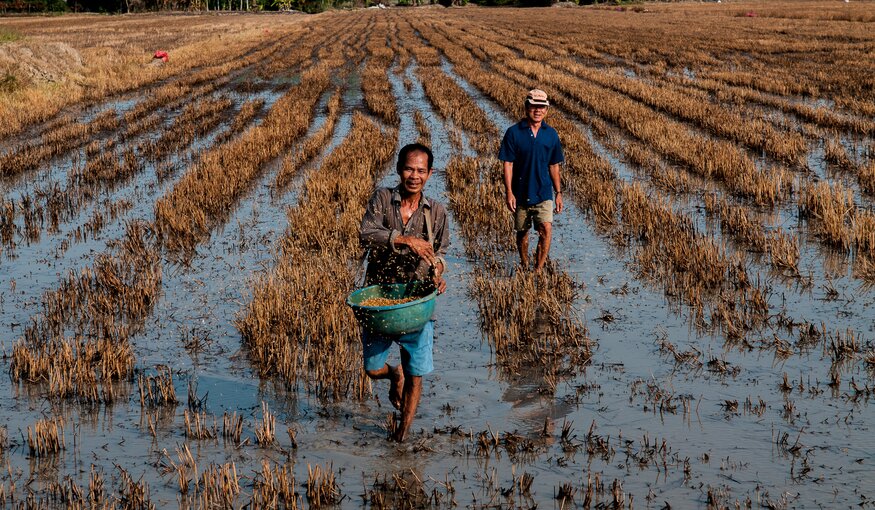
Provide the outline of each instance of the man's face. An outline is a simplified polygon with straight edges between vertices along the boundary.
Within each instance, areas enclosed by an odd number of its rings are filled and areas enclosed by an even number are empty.
[[[399,174],[401,178],[401,184],[404,190],[408,193],[414,194],[422,191],[431,174],[431,169],[428,168],[428,155],[419,151],[413,151],[407,155],[406,161]]]
[[[537,123],[542,121],[546,115],[547,111],[547,106],[539,105],[533,105],[527,102],[526,105],[526,114],[527,120],[533,123]]]

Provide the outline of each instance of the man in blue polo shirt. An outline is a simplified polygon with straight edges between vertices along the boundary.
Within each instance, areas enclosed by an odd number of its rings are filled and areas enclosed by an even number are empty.
[[[561,213],[563,206],[561,190],[560,164],[565,160],[558,133],[544,121],[549,103],[546,92],[535,88],[529,92],[525,101],[526,117],[506,130],[498,156],[503,162],[504,180],[506,191],[506,205],[514,215],[517,245],[523,270],[529,267],[528,241],[530,229],[534,226],[539,236],[535,257],[535,270],[541,269],[546,263],[551,241],[553,214]]]

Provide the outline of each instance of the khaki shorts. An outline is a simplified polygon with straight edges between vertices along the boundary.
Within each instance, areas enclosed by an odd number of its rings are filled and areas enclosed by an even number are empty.
[[[514,220],[514,226],[517,231],[528,231],[533,225],[537,228],[538,225],[545,223],[552,223],[553,219],[554,202],[551,200],[547,200],[528,207],[517,205]]]

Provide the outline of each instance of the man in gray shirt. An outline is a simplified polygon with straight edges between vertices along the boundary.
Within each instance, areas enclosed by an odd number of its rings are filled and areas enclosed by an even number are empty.
[[[429,148],[420,144],[409,144],[401,149],[396,169],[400,179],[399,185],[393,188],[378,188],[370,199],[359,230],[362,246],[369,250],[366,284],[399,283],[414,281],[431,281],[439,294],[445,291],[446,283],[442,276],[446,268],[445,255],[449,245],[446,210],[444,206],[423,194],[423,188],[433,172],[433,155]],[[394,439],[401,442],[406,438],[420,400],[422,388],[422,377],[433,371],[433,321],[429,321],[423,330],[400,336],[392,337],[362,330],[364,368],[371,379],[390,379],[389,401],[401,411],[401,422],[396,429]],[[393,367],[386,363],[392,343],[398,343],[401,349],[401,365]]]

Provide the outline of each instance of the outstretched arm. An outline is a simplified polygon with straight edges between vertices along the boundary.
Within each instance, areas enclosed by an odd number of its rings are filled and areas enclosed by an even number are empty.
[[[549,165],[549,172],[554,190],[555,200],[555,213],[558,214],[562,212],[563,208],[562,189],[561,185],[560,164]]]
[[[506,198],[506,205],[511,212],[516,212],[516,200],[513,194],[512,189],[513,166],[513,162],[505,161],[503,163],[503,169]]]

